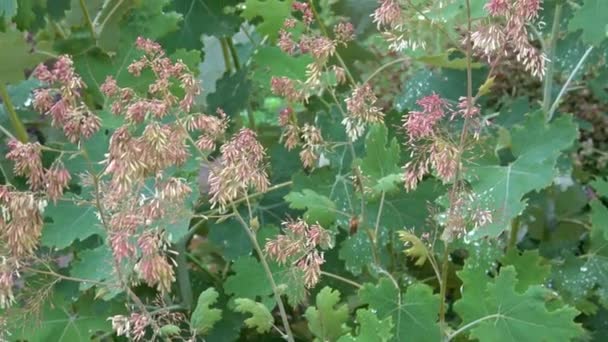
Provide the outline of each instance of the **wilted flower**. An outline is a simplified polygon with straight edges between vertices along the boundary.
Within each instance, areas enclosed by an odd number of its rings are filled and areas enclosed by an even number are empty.
[[[401,15],[401,8],[396,0],[379,0],[380,6],[376,9],[372,15],[373,22],[377,24],[379,30],[383,26],[393,27],[401,22],[402,18]]]
[[[41,150],[42,146],[38,143],[22,143],[17,140],[13,139],[8,142],[9,151],[6,155],[6,158],[14,162],[14,173],[17,175],[29,178],[27,182],[32,190],[38,190],[44,187],[44,169],[42,165],[41,154]]]
[[[340,43],[345,44],[351,41],[355,38],[354,29],[353,25],[349,22],[341,22],[334,27],[334,32],[336,40]]]
[[[68,185],[71,178],[69,172],[65,167],[61,161],[56,161],[46,172],[45,176],[46,186],[46,191],[50,199],[55,203],[63,195],[63,191]]]

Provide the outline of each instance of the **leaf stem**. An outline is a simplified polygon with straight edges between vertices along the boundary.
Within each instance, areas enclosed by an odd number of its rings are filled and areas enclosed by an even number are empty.
[[[239,58],[232,39],[231,37],[227,37],[225,38],[224,38],[229,49],[235,69],[236,70],[238,71],[240,69],[240,65]]]
[[[586,51],[570,74],[566,82],[561,89],[558,95],[554,101],[550,109],[548,115],[547,120],[549,123],[552,119],[559,104],[559,102],[568,89],[569,86],[589,55],[592,51],[594,47],[590,46]]]
[[[404,58],[399,58],[391,61],[382,65],[376,69],[373,73],[368,76],[364,82],[364,84],[368,83],[381,72],[392,65],[407,61],[411,59],[410,57],[402,57]]]
[[[321,271],[321,275],[325,275],[326,276],[343,282],[347,284],[349,284],[359,289],[363,287],[362,285],[354,281],[343,277],[336,274],[324,271]]]
[[[247,234],[260,260],[270,284],[278,307],[286,337],[288,342],[294,342],[294,338],[288,320],[286,311],[277,286],[274,280],[272,273],[261,248],[258,242],[255,234],[250,228],[238,211],[234,203],[231,203],[233,211]]]
[[[87,26],[90,32],[92,39],[96,42],[97,38],[94,25],[92,21],[87,7],[86,6],[85,0],[79,0],[79,3],[85,19],[87,23]]]
[[[180,290],[180,294],[182,301],[183,306],[188,309],[191,309],[193,304],[193,294],[191,284],[189,271],[188,267],[187,252],[187,245],[189,238],[188,236],[184,236],[176,243],[174,247],[177,253],[176,258],[177,268],[176,272],[177,278],[177,282]]]
[[[459,334],[476,325],[486,320],[504,317],[500,314],[494,314],[486,316],[485,316],[469,323],[463,326],[457,330],[455,331],[446,338],[446,342],[450,341]]]
[[[543,99],[542,108],[546,115],[547,121],[550,121],[549,110],[552,94],[554,66],[555,62],[555,46],[558,39],[560,20],[562,9],[562,4],[558,2],[555,6],[552,29],[550,38],[548,45],[545,46],[545,52],[548,60],[547,63],[547,68],[544,81]]]
[[[12,126],[19,141],[25,144],[28,140],[28,136],[25,128],[23,124],[18,117],[5,85],[3,82],[0,82],[0,97],[6,108]],[[12,136],[10,133],[6,135]],[[8,132],[4,132],[5,134]]]

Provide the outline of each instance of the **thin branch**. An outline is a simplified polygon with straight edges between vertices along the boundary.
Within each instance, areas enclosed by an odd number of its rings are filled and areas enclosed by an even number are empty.
[[[250,228],[238,211],[233,202],[232,204],[232,209],[243,228],[249,237],[252,244],[257,253],[271,286],[279,311],[282,321],[283,327],[285,331],[285,337],[288,342],[294,342],[294,338],[290,326],[285,308],[278,288],[274,280],[272,273],[261,248],[258,242],[255,234]]]
[[[79,0],[81,10],[85,19],[92,38],[95,42],[97,39],[97,37],[94,25],[92,21],[87,7],[86,6],[85,0]]]
[[[495,318],[499,318],[504,317],[500,314],[494,314],[486,316],[485,316],[469,323],[463,326],[462,327],[455,331],[447,337],[447,342],[451,341],[451,340],[459,334],[476,325],[486,320],[487,320]]]
[[[3,82],[0,82],[0,97],[6,109],[9,119],[17,137],[22,143],[26,143],[28,140],[28,135],[25,128],[23,124],[20,120],[16,112],[5,85]],[[9,136],[15,138],[9,132],[4,129],[1,130]]]
[[[547,121],[550,121],[549,110],[552,94],[554,66],[555,62],[555,49],[556,43],[559,37],[559,32],[560,20],[562,9],[562,4],[558,2],[555,6],[552,29],[549,43],[545,48],[545,52],[548,59],[547,64],[547,68],[544,81],[543,100],[542,108],[546,115]]]

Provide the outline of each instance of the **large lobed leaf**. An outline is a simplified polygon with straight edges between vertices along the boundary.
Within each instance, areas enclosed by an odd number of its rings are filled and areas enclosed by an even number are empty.
[[[562,151],[570,147],[578,135],[577,127],[570,116],[562,116],[547,125],[542,112],[536,112],[528,115],[523,125],[517,125],[511,130],[512,152],[516,158],[513,162],[506,166],[490,163],[473,164],[467,167],[466,174],[477,197],[475,205],[482,208],[487,208],[493,212],[493,222],[471,233],[471,237],[478,238],[485,236],[496,237],[508,228],[510,221],[521,213],[527,204],[524,197],[528,192],[541,190],[551,184],[556,174],[555,166]]]

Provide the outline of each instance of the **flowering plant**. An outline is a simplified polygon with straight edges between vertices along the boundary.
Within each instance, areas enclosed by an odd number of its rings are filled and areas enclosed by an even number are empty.
[[[174,341],[226,341],[283,339],[289,341],[565,341],[601,338],[608,302],[608,222],[604,110],[608,108],[606,16],[605,0],[391,0],[340,1],[252,0],[57,1],[53,3],[8,1],[0,7],[0,41],[8,43],[0,85],[0,129],[3,141],[0,162],[0,341]]]

